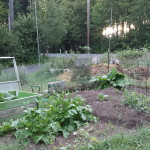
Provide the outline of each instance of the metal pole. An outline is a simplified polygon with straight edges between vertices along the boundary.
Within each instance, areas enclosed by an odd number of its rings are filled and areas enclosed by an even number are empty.
[[[87,42],[88,52],[89,54],[90,41],[90,0],[87,0]]]
[[[39,33],[38,24],[37,11],[37,5],[36,0],[35,1],[35,11],[36,23],[37,37],[37,43],[38,49],[38,53],[39,65],[40,63],[40,51],[39,38]]]
[[[110,70],[110,57],[111,43],[111,36],[113,36],[109,34],[109,42],[108,55],[108,74]],[[111,14],[110,27],[112,26],[112,10],[113,8],[111,6]],[[112,34],[112,33],[111,32],[111,34]]]
[[[8,17],[9,27],[9,31],[11,31],[13,22],[14,22],[14,4],[13,6],[14,0],[9,0],[9,5],[8,3],[9,7],[9,13]]]
[[[30,6],[32,6],[32,1],[30,0]]]

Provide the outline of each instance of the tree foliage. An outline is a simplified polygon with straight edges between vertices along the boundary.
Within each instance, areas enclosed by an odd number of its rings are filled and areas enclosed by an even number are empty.
[[[39,23],[41,27],[41,46],[43,50],[44,48],[45,50],[46,46],[53,48],[52,47],[58,48],[58,46],[62,41],[62,40],[65,36],[67,32],[66,27],[66,22],[64,18],[64,11],[62,7],[58,3],[53,0],[40,0],[38,3],[39,7],[38,11]]]
[[[8,31],[8,29],[6,25],[2,26],[0,26],[0,56],[13,56],[14,52],[15,52],[20,49],[19,45],[18,44],[18,40],[14,34]]]
[[[35,16],[34,18],[33,14],[30,14],[26,16],[24,15],[19,17],[18,20],[14,23],[13,28],[13,32],[15,36],[19,39],[19,44],[21,47],[21,49],[17,50],[15,56],[19,58],[20,60],[20,61],[28,63],[30,62],[31,63],[35,62],[35,61],[38,57],[37,46],[36,33],[35,20]]]
[[[4,3],[0,2],[0,25],[2,25],[6,23],[7,23],[8,10],[7,9]]]
[[[103,30],[110,26],[110,11],[112,7],[112,25],[116,26],[116,34],[112,36],[111,51],[121,49],[126,49],[127,47],[136,48],[140,48],[145,45],[149,45],[150,41],[150,1],[146,0],[91,0],[91,13],[90,36],[90,45],[92,53],[98,53],[106,51],[108,48],[108,38],[103,35]],[[58,52],[60,48],[65,51],[71,50],[76,51],[83,52],[80,47],[83,47],[87,45],[87,1],[75,0],[37,0],[37,10],[39,33],[40,47],[40,51],[44,53],[47,46],[52,50],[48,52]],[[11,34],[7,32],[4,37],[12,36],[16,37],[17,42],[20,48],[16,51],[14,47],[14,56],[20,57],[20,61],[28,62],[26,61],[32,61],[37,58],[37,44],[36,37],[35,4],[35,0],[14,0],[15,24],[14,22],[13,28],[14,28]],[[8,4],[9,0],[1,0],[0,5],[0,32],[1,36],[6,30],[2,31],[3,26],[8,24]],[[11,51],[10,48],[15,43],[13,38],[6,39],[1,37],[1,43],[3,43],[1,47],[1,55],[6,55]],[[124,29],[126,25],[129,29],[129,32],[127,34]],[[120,26],[122,28],[120,32],[119,30]],[[28,58],[25,56],[29,56]],[[3,46],[8,45],[10,46]]]

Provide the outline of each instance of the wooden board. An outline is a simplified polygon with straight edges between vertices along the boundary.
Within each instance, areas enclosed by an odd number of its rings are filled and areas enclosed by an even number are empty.
[[[19,107],[17,107],[5,110],[1,111],[0,112],[0,119],[6,118],[12,116],[23,113],[25,109],[26,110],[28,108],[32,108],[37,107],[37,103],[32,103],[34,104],[29,104],[25,106],[21,107],[23,106]]]
[[[19,95],[20,97],[17,99],[4,102],[0,102],[0,124],[5,121],[7,121],[11,119],[21,118],[19,117],[23,116],[24,112],[25,109],[30,108],[37,107],[37,102],[38,98],[42,96],[42,94],[33,93],[21,91],[20,90]]]

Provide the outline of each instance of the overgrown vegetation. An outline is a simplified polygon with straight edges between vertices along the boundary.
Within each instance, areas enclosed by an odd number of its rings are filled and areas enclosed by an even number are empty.
[[[65,138],[68,137],[69,133],[77,129],[85,123],[85,122],[90,121],[96,121],[96,118],[91,114],[92,110],[90,106],[88,105],[84,105],[85,101],[80,97],[74,97],[73,99],[69,93],[66,93],[58,94],[57,93],[51,96],[50,95],[49,100],[48,100],[44,106],[43,101],[42,104],[39,104],[41,108],[37,109],[35,109],[31,108],[26,111],[25,117],[12,122],[11,125],[6,123],[2,126],[0,128],[0,135],[1,135],[7,132],[7,129],[9,132],[12,128],[17,130],[15,133],[16,138],[25,145],[30,143],[30,140],[32,140],[36,143],[43,142],[46,144],[50,144],[54,141],[55,137],[58,133],[62,133]]]
[[[133,92],[126,90],[125,90],[123,99],[122,100],[122,104],[125,105],[127,104],[128,106],[137,110],[138,111],[142,111],[148,113],[150,113],[150,97],[146,97],[146,96],[142,94],[138,94],[137,92]]]
[[[116,53],[117,57],[120,61],[121,62],[120,65],[126,68],[132,67],[136,67],[141,65],[142,66],[148,67],[150,66],[149,61],[149,50],[145,48],[141,49],[129,49],[122,51],[117,51]]]
[[[103,140],[100,140],[96,138],[92,138],[90,137],[91,141],[87,140],[87,143],[78,143],[73,145],[69,145],[65,147],[58,149],[61,150],[71,150],[73,148],[75,150],[109,150],[107,149],[116,150],[128,150],[126,149],[132,150],[136,149],[137,150],[149,150],[150,145],[149,140],[150,133],[150,129],[148,127],[146,128],[139,129],[135,132],[136,131],[132,131],[131,133],[126,134],[124,133],[111,136]]]

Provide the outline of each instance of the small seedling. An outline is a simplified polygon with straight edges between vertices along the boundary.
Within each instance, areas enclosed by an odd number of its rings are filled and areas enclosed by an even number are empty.
[[[109,97],[107,96],[109,95],[105,95],[101,93],[99,93],[98,96],[98,100],[102,102],[103,100],[104,102],[105,98]]]

